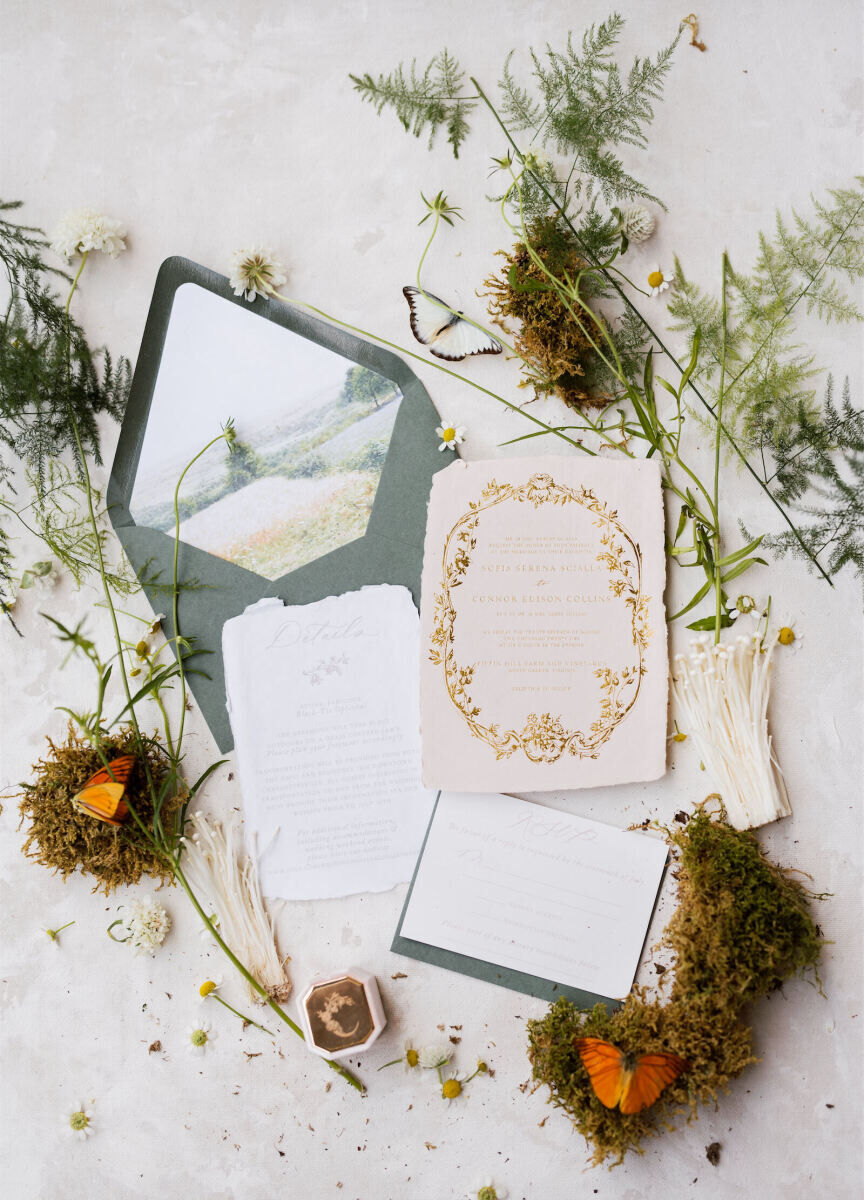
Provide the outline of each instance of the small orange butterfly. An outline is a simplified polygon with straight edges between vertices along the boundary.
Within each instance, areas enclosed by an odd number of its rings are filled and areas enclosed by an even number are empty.
[[[107,769],[103,767],[93,775],[72,799],[72,803],[76,810],[87,814],[107,823],[119,826],[128,814],[128,808],[123,799],[130,776],[136,761],[134,755],[123,755],[110,762]]]
[[[666,1052],[639,1055],[627,1054],[609,1042],[595,1037],[574,1037],[573,1042],[589,1075],[593,1089],[601,1103],[608,1108],[620,1107],[620,1111],[625,1114],[637,1113],[653,1104],[665,1088],[683,1073],[690,1069],[690,1064],[679,1056]]]

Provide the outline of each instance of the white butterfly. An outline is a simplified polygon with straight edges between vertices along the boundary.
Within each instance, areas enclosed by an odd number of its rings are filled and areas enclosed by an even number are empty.
[[[502,346],[500,342],[465,320],[460,313],[451,313],[445,303],[430,293],[425,294],[414,286],[404,286],[403,293],[409,305],[411,330],[418,341],[429,347],[431,353],[437,357],[451,361],[459,361],[471,355],[484,354],[498,354],[502,352]]]

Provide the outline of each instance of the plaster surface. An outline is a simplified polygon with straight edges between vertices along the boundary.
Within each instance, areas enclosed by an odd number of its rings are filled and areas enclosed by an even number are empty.
[[[158,956],[139,960],[104,935],[126,895],[96,896],[82,878],[65,883],[23,859],[14,792],[49,737],[64,734],[59,704],[89,705],[91,680],[83,665],[64,662],[40,609],[72,624],[84,617],[104,648],[111,632],[95,591],[62,582],[53,594],[22,599],[17,617],[24,638],[0,627],[0,782],[6,794],[0,825],[3,1014],[0,1140],[5,1195],[21,1200],[270,1197],[451,1200],[486,1173],[529,1200],[678,1198],[851,1199],[861,1194],[861,744],[862,636],[860,589],[845,575],[832,590],[793,561],[769,569],[775,611],[804,634],[799,653],[778,655],[772,711],[775,738],[789,783],[794,815],[759,835],[777,861],[812,874],[825,937],[824,992],[793,982],[754,1012],[756,1064],[696,1124],[658,1139],[614,1171],[585,1169],[585,1143],[528,1081],[525,1024],[544,1004],[390,954],[388,947],[405,891],[284,907],[278,926],[296,984],[359,962],[380,979],[390,1026],[358,1068],[370,1091],[360,1099],[288,1032],[274,1043],[222,1011],[207,1010],[220,1035],[204,1059],[183,1050],[201,981],[219,971],[232,1004],[249,1005],[239,980],[199,938],[195,914],[180,894],[162,894],[175,926]],[[413,280],[424,237],[420,196],[444,189],[466,218],[443,236],[427,264],[426,284],[479,315],[474,291],[511,239],[486,199],[488,157],[505,149],[491,119],[477,111],[474,134],[458,161],[403,134],[390,113],[380,119],[353,94],[347,72],[378,71],[445,46],[492,87],[509,48],[561,41],[608,14],[601,2],[394,3],[146,0],[139,2],[1,0],[0,156],[4,197],[25,199],[24,219],[49,229],[67,209],[88,204],[125,220],[130,231],[128,253],[89,264],[75,311],[95,342],[135,357],[159,263],[177,253],[223,270],[234,247],[257,239],[272,245],[289,265],[291,293],[414,350],[400,288]],[[758,229],[861,170],[862,11],[859,3],[768,0],[761,5],[715,4],[700,10],[704,55],[682,42],[651,135],[651,149],[629,159],[669,205],[654,240],[633,256],[646,270],[679,254],[695,280],[717,285],[722,248],[741,264],[753,261]],[[710,791],[690,743],[671,746],[669,773],[657,783],[545,796],[545,803],[616,824],[672,815]],[[442,415],[468,427],[465,457],[538,450],[536,442],[497,451],[498,443],[525,431],[518,418],[456,380],[414,363]],[[448,1108],[431,1083],[379,1065],[400,1055],[406,1037],[424,1043],[450,1036],[463,1071],[481,1054],[495,1071]],[[684,11],[671,0],[629,1],[623,52],[651,53],[670,37]],[[860,332],[813,327],[816,355],[862,399]],[[728,513],[757,528],[777,526],[753,485],[730,466],[723,485],[735,497]],[[469,377],[520,401],[513,363],[481,361],[466,366]],[[97,1134],[85,1144],[65,1137],[60,1122],[79,1101],[93,1099]],[[207,728],[196,711],[188,715],[191,776],[216,755]],[[241,798],[225,767],[206,790],[206,808],[223,813]],[[42,554],[24,535],[16,544],[24,565]],[[747,576],[747,591],[765,594],[768,572]],[[57,947],[42,931],[75,920]],[[667,597],[675,605],[690,582],[678,574]],[[106,424],[103,441],[109,462],[118,430]],[[704,1147],[721,1142],[721,1163],[709,1165]],[[687,632],[672,628],[672,650],[686,646]],[[654,941],[670,908],[663,904],[651,933]]]

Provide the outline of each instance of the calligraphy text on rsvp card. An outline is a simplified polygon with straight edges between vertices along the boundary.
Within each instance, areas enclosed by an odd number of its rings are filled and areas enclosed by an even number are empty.
[[[654,462],[548,457],[455,463],[435,477],[430,501],[422,586],[421,696],[424,782],[429,786],[465,791],[535,791],[655,779],[665,771],[668,670],[663,592],[665,581],[663,507],[659,469]]]

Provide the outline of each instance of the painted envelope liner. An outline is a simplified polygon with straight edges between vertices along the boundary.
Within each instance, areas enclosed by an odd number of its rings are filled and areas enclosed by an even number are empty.
[[[189,676],[188,683],[222,754],[231,749],[233,742],[226,706],[221,651],[221,634],[223,623],[263,597],[276,596],[291,604],[303,604],[369,584],[386,583],[406,585],[419,605],[426,509],[433,476],[453,459],[450,454],[439,455],[435,429],[440,419],[422,383],[396,355],[279,302],[257,298],[253,305],[234,296],[227,278],[186,258],[172,256],[163,263],[158,274],[106,493],[113,527],[138,577],[159,575],[163,586],[171,582],[174,539],[167,533],[136,525],[128,509],[176,290],[190,282],[347,358],[396,382],[403,395],[365,535],[273,581],[181,542],[179,560],[179,580],[195,578],[205,587],[180,593],[179,620],[182,633],[195,637],[195,647],[209,652],[196,663],[208,674]],[[155,612],[167,609],[165,593],[145,581],[142,586]],[[175,636],[171,615],[162,623],[166,638]]]

